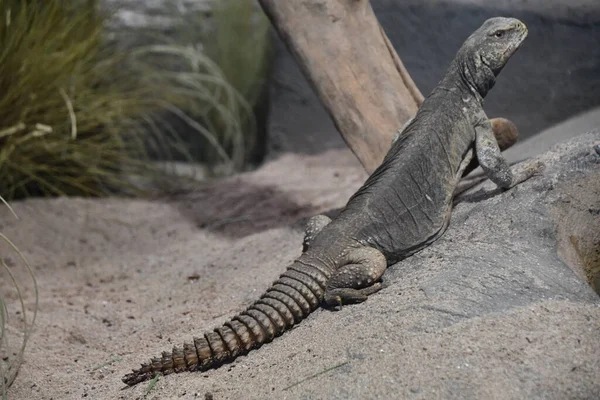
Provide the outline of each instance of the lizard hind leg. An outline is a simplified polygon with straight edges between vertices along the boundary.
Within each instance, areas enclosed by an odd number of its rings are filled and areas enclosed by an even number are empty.
[[[331,222],[331,218],[321,214],[311,217],[306,224],[305,230],[305,234],[303,242],[303,247],[302,251],[305,252],[318,234]]]
[[[383,288],[379,281],[387,267],[387,262],[384,255],[378,250],[370,247],[362,247],[350,251],[344,260],[345,262],[342,266],[338,268],[328,283],[324,295],[323,301],[325,306],[330,307],[341,307],[346,304],[354,304],[364,302],[369,296]]]

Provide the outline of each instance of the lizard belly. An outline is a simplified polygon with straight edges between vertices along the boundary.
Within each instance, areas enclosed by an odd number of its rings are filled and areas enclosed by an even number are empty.
[[[357,240],[381,251],[390,264],[411,255],[430,244],[442,235],[446,229],[450,218],[456,173],[453,165],[443,164],[430,174],[424,169],[406,169],[398,173],[390,174],[365,190],[364,195],[355,197],[349,205],[350,209],[356,207],[364,217],[363,223],[357,233]],[[418,160],[411,165],[417,165]]]
[[[379,249],[390,263],[407,257],[430,244],[445,232],[450,217],[453,193],[458,179],[459,169],[464,157],[474,140],[474,130],[459,109],[445,104],[434,104],[426,107],[425,103],[414,120],[390,150],[381,164],[349,201],[347,207],[350,213],[356,213],[364,216],[358,229],[356,239],[360,242]]]
[[[383,253],[390,264],[406,258],[427,246],[436,240],[446,231],[450,218],[450,202],[446,206],[429,208],[429,207],[410,206],[398,212],[397,217],[386,223],[376,223],[361,231],[360,233],[364,242],[369,245],[378,249]]]

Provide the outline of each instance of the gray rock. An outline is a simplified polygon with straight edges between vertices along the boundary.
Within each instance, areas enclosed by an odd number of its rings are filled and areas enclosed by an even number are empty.
[[[493,2],[474,0],[415,1],[378,0],[371,2],[376,14],[391,41],[420,90],[426,95],[435,87],[463,40],[486,18],[499,15],[508,15],[522,19],[529,27],[529,38],[500,76],[497,84],[486,99],[486,109],[491,117],[502,116],[514,121],[521,132],[521,138],[525,139],[571,116],[600,104],[600,81],[597,73],[600,69],[600,3],[592,0],[581,0],[572,2],[546,1],[501,0]],[[303,76],[292,57],[280,41],[276,40],[276,53],[271,91],[272,102],[268,130],[272,155],[282,151],[291,151],[311,154],[345,145],[332,122]]]
[[[523,141],[519,141],[518,145],[511,148],[504,152],[505,157],[511,162],[519,161],[536,156],[548,150],[553,146],[557,144],[589,131],[596,129],[600,129],[600,107],[579,114],[547,129],[532,137],[527,138]]]

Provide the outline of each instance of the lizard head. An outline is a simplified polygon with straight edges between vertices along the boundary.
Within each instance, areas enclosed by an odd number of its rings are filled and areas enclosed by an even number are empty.
[[[471,86],[475,87],[483,96],[494,85],[495,79],[511,57],[518,49],[527,36],[528,32],[526,25],[518,19],[513,18],[495,17],[487,20],[465,41],[459,52],[459,59],[462,74]]]
[[[475,45],[475,51],[473,55],[479,61],[490,69],[497,76],[510,58],[515,53],[527,36],[528,32],[526,25],[518,19],[512,18],[507,18],[498,17],[488,19],[471,37]]]

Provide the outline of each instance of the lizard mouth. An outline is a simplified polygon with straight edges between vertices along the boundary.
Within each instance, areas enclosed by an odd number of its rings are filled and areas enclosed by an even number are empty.
[[[528,31],[525,25],[521,23],[517,28],[521,33],[517,41],[515,41],[513,45],[510,46],[500,55],[505,64],[511,56],[512,57],[522,45],[528,34]]]
[[[523,23],[519,21],[514,25],[514,29],[520,33],[520,34],[513,44],[506,49],[502,54],[502,60],[507,61],[521,46],[528,35],[528,31],[527,26]]]
[[[524,23],[520,22],[516,28],[520,33],[520,36],[518,41],[514,47],[514,51],[516,51],[522,44],[527,37],[528,35],[528,29],[527,27]]]
[[[493,71],[493,69],[490,65],[482,55],[479,55],[479,56],[481,63],[491,70]]]

